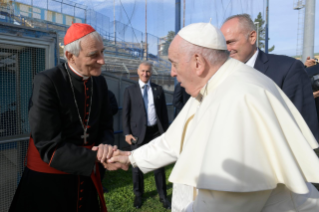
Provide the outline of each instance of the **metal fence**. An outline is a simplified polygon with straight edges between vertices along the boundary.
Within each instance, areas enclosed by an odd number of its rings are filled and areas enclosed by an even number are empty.
[[[0,110],[1,114],[0,129],[0,211],[7,211],[12,199],[22,174],[24,167],[23,163],[27,149],[28,141],[27,139],[30,132],[28,121],[28,110],[29,100],[31,96],[32,88],[32,82],[35,74],[45,69],[45,49],[41,48],[19,46],[0,44]]]
[[[24,168],[23,164],[27,148],[30,130],[28,122],[28,106],[32,91],[32,84],[35,74],[53,66],[58,62],[58,58],[56,50],[57,42],[57,37],[56,33],[38,30],[33,29],[0,22],[0,212],[7,211],[20,179]]]
[[[1,67],[0,68],[0,94],[1,92],[0,101],[1,122],[0,129],[0,137],[19,135],[24,134],[29,132],[28,117],[28,105],[32,90],[32,80],[35,74],[45,69],[45,49],[39,48],[15,46],[13,45],[7,46],[2,44],[0,48],[1,55],[0,60]]]
[[[89,10],[86,10],[86,23],[89,24],[99,32],[104,38],[105,39],[109,40],[111,39],[110,28],[110,18],[106,16],[91,9],[87,9]]]
[[[86,14],[87,6],[83,5],[70,1],[64,0],[15,0],[11,1],[7,0],[7,2],[11,4],[14,8],[14,14],[17,16],[21,16],[49,21],[54,23],[68,25],[69,27],[72,23],[86,23]]]
[[[28,140],[23,140],[21,138],[17,139],[13,139],[4,143],[0,142],[0,212],[7,212],[9,208],[17,187],[18,185],[24,169],[24,159],[26,155],[27,146],[28,144]]]
[[[91,25],[97,30],[113,49],[109,47],[109,53],[118,56],[123,56],[138,59],[149,58],[143,54],[145,51],[149,53],[153,60],[155,59],[158,63],[162,63],[169,68],[170,64],[162,58],[160,58],[159,51],[159,38],[151,34],[147,34],[147,43],[145,43],[146,37],[144,33],[128,25],[116,20],[111,21],[109,17],[105,15],[88,8],[87,6],[66,0],[3,0],[0,6],[0,21],[8,22],[29,27],[49,30],[53,30],[59,33],[60,39],[59,43],[61,47],[60,52],[63,53],[63,38],[68,27],[73,23],[86,23]]]

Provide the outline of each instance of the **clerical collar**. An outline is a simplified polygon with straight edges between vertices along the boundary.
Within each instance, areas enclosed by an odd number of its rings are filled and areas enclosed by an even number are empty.
[[[145,83],[139,79],[139,82],[138,80],[140,88],[143,88],[144,86],[145,85],[149,85],[147,86],[152,87],[150,85],[150,81],[149,79],[147,83]]]
[[[85,76],[82,74],[81,74],[77,71],[68,63],[68,65],[73,72],[77,75],[81,77],[82,77],[83,81],[89,79],[89,77]]]
[[[246,63],[246,65],[250,66],[250,67],[254,68],[254,67],[257,57],[259,51],[258,47],[257,50],[254,54]]]

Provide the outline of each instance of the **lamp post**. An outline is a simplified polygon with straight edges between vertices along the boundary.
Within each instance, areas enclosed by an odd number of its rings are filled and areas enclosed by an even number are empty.
[[[266,22],[265,29],[266,27],[265,38],[265,53],[268,53],[268,35],[269,19],[269,0],[267,0],[266,13]]]
[[[256,45],[258,49],[259,47],[259,24],[261,23],[257,22],[254,22],[254,23],[257,27],[257,45]]]

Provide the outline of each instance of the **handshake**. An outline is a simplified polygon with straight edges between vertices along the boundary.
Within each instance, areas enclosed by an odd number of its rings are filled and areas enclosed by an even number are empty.
[[[122,151],[116,148],[118,147],[105,144],[101,144],[98,146],[93,146],[91,150],[93,151],[97,151],[97,161],[101,163],[104,167],[104,168],[112,171],[113,170],[123,169],[124,171],[128,170],[130,163],[129,158],[128,158],[131,153],[130,151]]]

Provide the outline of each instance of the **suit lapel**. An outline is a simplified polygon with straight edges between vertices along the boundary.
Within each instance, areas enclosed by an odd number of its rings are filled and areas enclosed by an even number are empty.
[[[155,84],[151,83],[151,88],[152,88],[154,103],[156,98],[157,97],[158,91],[157,86]]]
[[[151,83],[151,86],[153,94],[153,99],[156,111],[157,111],[157,107],[158,107],[157,103],[156,99],[157,101],[158,93],[158,88],[156,84]]]
[[[269,67],[267,54],[266,54],[262,51],[259,48],[259,53],[258,53],[254,67],[256,69],[261,72],[265,74],[267,72],[268,68]]]
[[[137,99],[140,105],[141,108],[142,106],[145,110],[144,102],[140,86],[139,87],[139,83],[138,82],[135,86],[135,91],[136,89],[135,93],[137,94]]]

